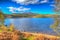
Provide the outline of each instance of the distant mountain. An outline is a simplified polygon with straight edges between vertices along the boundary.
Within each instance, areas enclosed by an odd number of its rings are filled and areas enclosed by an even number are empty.
[[[29,12],[25,12],[23,13],[12,13],[15,14],[30,14],[28,15],[33,14],[38,14],[36,13]]]

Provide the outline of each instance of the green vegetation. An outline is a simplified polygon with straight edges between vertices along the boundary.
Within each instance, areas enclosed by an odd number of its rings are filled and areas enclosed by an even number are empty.
[[[1,32],[2,32],[1,28],[0,31]]]
[[[1,11],[0,14],[0,25],[4,24],[4,15]]]
[[[31,36],[27,38],[21,37],[19,38],[22,40],[34,40],[34,36]]]
[[[30,40],[34,40],[34,36],[31,36],[26,39]]]
[[[19,40],[27,40],[27,38],[24,38],[23,35],[20,35],[20,36]]]

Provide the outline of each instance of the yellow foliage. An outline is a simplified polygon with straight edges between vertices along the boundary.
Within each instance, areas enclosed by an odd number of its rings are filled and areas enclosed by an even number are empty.
[[[0,27],[0,31],[7,31],[7,27],[3,25]]]
[[[8,31],[12,32],[14,29],[14,25],[12,23],[9,28],[4,25],[1,25],[0,30],[0,32],[4,31]]]
[[[14,29],[14,25],[12,23],[9,28],[10,31],[13,31]]]

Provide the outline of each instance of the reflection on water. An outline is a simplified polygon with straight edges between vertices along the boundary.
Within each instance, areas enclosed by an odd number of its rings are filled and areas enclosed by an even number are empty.
[[[35,32],[40,32],[45,33],[54,34],[53,30],[49,27],[49,26],[54,23],[54,19],[52,18],[16,18],[12,19],[9,18],[5,19],[5,25],[8,25],[9,27],[10,23],[13,23],[16,29],[22,31]]]

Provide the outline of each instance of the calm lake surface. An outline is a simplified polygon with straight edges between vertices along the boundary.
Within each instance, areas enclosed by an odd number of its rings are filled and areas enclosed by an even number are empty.
[[[16,29],[22,31],[31,32],[35,32],[46,33],[51,34],[55,34],[55,33],[50,27],[50,25],[54,23],[55,20],[52,18],[7,18],[6,17],[5,22],[4,24],[8,26],[11,24],[14,24],[15,28]]]

